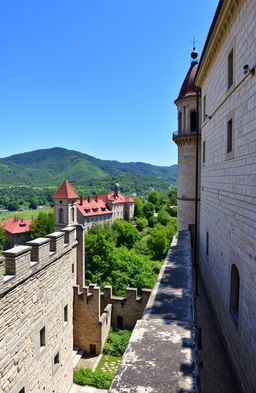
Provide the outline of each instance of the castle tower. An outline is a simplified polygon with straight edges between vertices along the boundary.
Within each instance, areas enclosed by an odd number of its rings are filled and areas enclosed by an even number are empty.
[[[200,109],[200,91],[198,91],[198,96],[194,87],[194,80],[198,64],[197,59],[197,53],[193,47],[191,64],[180,90],[178,98],[173,102],[177,105],[178,115],[178,131],[173,133],[173,141],[178,145],[178,195],[177,199],[178,211],[178,230],[185,230],[189,229],[193,231],[195,224],[195,215],[196,210],[195,201],[198,200],[197,209],[197,217],[199,217],[199,186],[196,194],[196,182],[200,185],[200,160],[201,152],[200,148],[201,132],[199,127]]]
[[[67,180],[65,180],[53,196],[54,202],[55,227],[56,231],[68,226],[77,225],[77,208],[76,201],[79,197],[75,191]]]

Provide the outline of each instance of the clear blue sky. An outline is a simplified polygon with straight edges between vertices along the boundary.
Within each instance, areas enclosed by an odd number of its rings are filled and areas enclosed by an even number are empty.
[[[10,0],[0,2],[0,130],[1,134],[0,157],[33,150],[58,146],[80,151],[102,159],[115,159],[123,162],[140,161],[160,165],[170,165],[177,162],[177,147],[171,140],[171,132],[176,130],[176,108],[173,102],[177,95],[190,63],[193,35],[198,39],[197,50],[201,53],[218,1],[213,0],[28,0]]]

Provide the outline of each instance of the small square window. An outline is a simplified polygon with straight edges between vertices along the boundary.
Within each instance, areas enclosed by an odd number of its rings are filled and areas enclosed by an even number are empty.
[[[230,119],[227,124],[227,153],[230,153],[233,149],[232,143],[233,141],[232,142],[233,136],[233,130],[232,119]]]
[[[40,331],[40,349],[44,348],[45,346],[45,327],[43,327]]]
[[[59,364],[59,352],[55,355],[54,359],[54,363],[55,365]]]
[[[64,308],[64,322],[67,322],[68,320],[68,306],[67,304]]]

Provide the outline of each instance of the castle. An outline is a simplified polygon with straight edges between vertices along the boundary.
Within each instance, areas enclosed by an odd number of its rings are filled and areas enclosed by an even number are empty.
[[[5,251],[0,259],[0,281],[1,317],[0,344],[1,351],[0,368],[0,391],[4,393],[14,393],[43,392],[63,393],[68,392],[72,384],[73,376],[72,362],[73,358],[73,344],[85,352],[99,354],[102,349],[111,325],[126,328],[133,328],[138,318],[140,318],[147,303],[151,290],[142,290],[142,295],[138,298],[136,288],[127,288],[126,297],[112,296],[112,288],[107,285],[102,293],[96,284],[84,285],[85,273],[84,240],[85,228],[77,222],[78,205],[76,201],[77,195],[69,183],[64,182],[55,195],[55,209],[56,231],[43,238],[39,238]],[[111,203],[119,205],[122,197],[118,193],[111,198]],[[127,204],[133,204],[130,199]]]
[[[243,391],[252,393],[256,391],[256,370],[254,364],[256,349],[256,288],[255,284],[256,270],[256,176],[256,55],[256,4],[254,0],[220,0],[198,65],[197,61],[197,53],[192,51],[192,62],[179,94],[175,102],[178,110],[178,132],[173,134],[173,140],[178,146],[178,230],[190,229],[195,239],[195,262],[200,271],[226,343],[229,353],[241,382]]]

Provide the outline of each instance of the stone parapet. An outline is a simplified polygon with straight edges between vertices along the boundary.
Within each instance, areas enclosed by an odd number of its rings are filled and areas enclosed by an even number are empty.
[[[0,296],[2,296],[13,287],[51,263],[57,258],[69,251],[72,248],[78,244],[75,238],[76,229],[73,227],[69,227],[68,232],[65,228],[59,232],[56,232],[48,235],[44,238],[38,238],[28,242],[24,245],[17,246],[3,252],[4,256],[0,261],[1,270],[0,275]],[[66,242],[64,244],[64,239],[66,235]],[[70,234],[67,237],[66,233]]]

